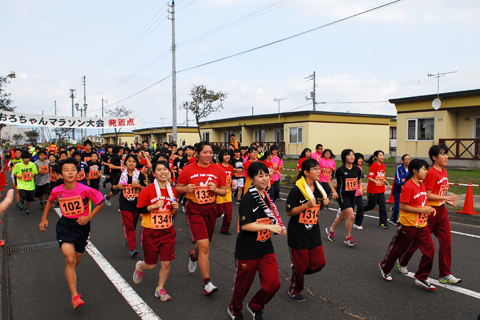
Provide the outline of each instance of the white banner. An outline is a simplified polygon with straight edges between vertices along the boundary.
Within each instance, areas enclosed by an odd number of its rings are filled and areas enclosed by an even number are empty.
[[[0,123],[8,125],[21,125],[37,127],[55,127],[60,128],[87,129],[109,128],[111,129],[118,128],[141,127],[141,116],[113,118],[101,117],[103,118],[95,117],[73,117],[51,116],[29,114],[8,112],[0,112]]]

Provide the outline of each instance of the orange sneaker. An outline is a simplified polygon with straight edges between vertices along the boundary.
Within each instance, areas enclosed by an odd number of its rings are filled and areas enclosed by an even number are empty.
[[[72,299],[72,304],[74,308],[75,309],[79,307],[84,305],[85,304],[83,300],[79,297],[81,297],[81,294],[79,294],[75,295]]]

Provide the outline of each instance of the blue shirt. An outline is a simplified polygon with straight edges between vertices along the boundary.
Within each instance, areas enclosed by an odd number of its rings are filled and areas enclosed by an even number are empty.
[[[407,177],[408,173],[408,169],[405,169],[404,165],[402,164],[397,167],[397,168],[395,172],[394,183],[393,189],[392,192],[393,195],[400,195],[401,192],[404,184],[405,184],[405,178]]]

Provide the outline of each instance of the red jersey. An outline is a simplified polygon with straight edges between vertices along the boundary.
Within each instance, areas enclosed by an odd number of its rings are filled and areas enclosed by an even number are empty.
[[[138,196],[137,201],[137,208],[141,208],[147,206],[153,205],[160,200],[157,196],[154,182],[149,185],[141,190]],[[160,188],[160,192],[162,197],[164,201],[164,207],[160,209],[172,210],[172,202],[177,200],[177,194],[174,188],[172,186],[173,195],[175,199],[170,199],[167,189]],[[142,214],[142,220],[141,225],[145,228],[151,228],[151,213],[147,214]]]
[[[304,157],[305,158],[301,158],[298,162],[296,168],[298,169],[296,170],[301,170],[301,167],[304,161],[308,159]]]
[[[447,172],[445,168],[442,168],[442,172],[438,170],[432,166],[428,171],[427,175],[424,182],[427,190],[431,190],[432,194],[446,196],[449,188],[448,181]],[[441,206],[446,202],[443,200],[428,200],[428,204],[432,206]]]
[[[226,176],[225,171],[220,168],[219,166],[212,163],[207,167],[202,167],[195,163],[184,167],[178,178],[177,183],[186,185],[191,184],[195,184],[196,188],[194,192],[186,194],[186,198],[191,200],[199,205],[200,200],[199,197],[200,192],[198,191],[208,191],[206,187],[209,182],[214,182],[217,187],[226,186]],[[207,194],[208,203],[216,201],[214,195],[212,200]],[[205,192],[204,193],[202,198],[205,198]],[[232,170],[233,173],[233,167]]]
[[[385,178],[385,166],[382,162],[382,164],[377,164],[379,163],[375,162],[369,168],[368,178],[372,178],[383,183],[381,186],[378,186],[374,183],[369,180],[368,182],[367,189],[367,193],[377,194],[386,192],[385,191],[385,184],[384,186]]]
[[[272,175],[270,175],[270,184],[273,184],[273,176],[274,166],[272,162],[264,161],[263,162],[267,167],[269,171],[269,174],[272,173]]]
[[[403,187],[400,197],[400,202],[405,203],[410,206],[416,208],[422,207],[427,205],[427,190],[426,186],[422,182],[418,187],[412,180],[408,180]],[[413,226],[419,228],[424,228],[427,224],[427,217],[429,216],[421,213],[415,213],[407,212],[400,210],[400,214],[399,223],[405,226]]]

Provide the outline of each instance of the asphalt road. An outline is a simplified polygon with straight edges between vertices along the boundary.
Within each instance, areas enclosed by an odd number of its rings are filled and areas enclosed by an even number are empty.
[[[480,227],[452,222],[452,230],[468,235],[452,234],[453,260],[453,274],[465,280],[453,288],[464,288],[463,292],[452,291],[450,286],[440,287],[434,292],[429,292],[415,285],[412,278],[402,275],[396,270],[392,270],[393,282],[387,282],[380,275],[378,264],[382,259],[394,233],[394,227],[387,230],[378,229],[378,219],[365,217],[364,230],[353,230],[353,237],[359,244],[352,249],[343,243],[344,231],[343,225],[336,231],[337,241],[329,243],[323,231],[322,238],[327,264],[321,272],[306,277],[305,302],[301,303],[294,302],[287,294],[290,274],[290,262],[286,238],[278,235],[273,237],[282,285],[278,293],[266,307],[264,313],[265,319],[475,319],[480,315]],[[91,242],[118,273],[136,292],[129,292],[129,285],[119,283],[129,300],[140,301],[134,297],[136,293],[152,311],[150,317],[144,314],[144,319],[229,319],[226,310],[231,298],[231,289],[234,273],[235,224],[231,226],[232,237],[220,234],[221,219],[217,220],[217,226],[211,245],[210,257],[211,279],[220,290],[211,297],[205,297],[202,290],[203,284],[199,269],[193,275],[187,272],[188,251],[193,248],[185,221],[185,217],[181,210],[173,221],[177,231],[175,255],[166,288],[173,300],[164,303],[153,296],[158,278],[159,265],[154,271],[147,272],[141,284],[135,285],[132,280],[135,262],[143,257],[141,251],[136,260],[130,257],[124,243],[117,197],[111,207],[105,207],[92,221]],[[138,315],[89,254],[85,253],[77,270],[78,290],[86,304],[75,311],[71,306],[70,295],[64,276],[64,258],[58,247],[18,253],[12,253],[8,257],[12,319],[139,319]],[[58,218],[53,209],[49,216],[50,226],[46,232],[40,232],[38,228],[42,213],[37,202],[31,204],[30,215],[26,216],[15,208],[13,204],[7,212],[7,244],[9,248],[55,241],[55,224]],[[322,231],[333,222],[336,212],[329,210],[322,210],[319,221]],[[285,201],[278,201],[278,206],[285,224],[289,221],[285,211]],[[409,266],[410,271],[416,271],[420,256],[417,251]],[[438,280],[438,254],[430,277]],[[245,304],[259,288],[258,277],[246,299]],[[234,222],[238,216],[238,205],[234,204]],[[379,212],[372,211],[365,214],[374,216]],[[244,308],[246,319],[251,315]],[[337,207],[335,202],[330,207]],[[141,249],[138,241],[137,248]]]

